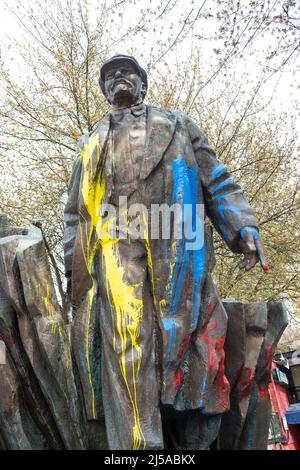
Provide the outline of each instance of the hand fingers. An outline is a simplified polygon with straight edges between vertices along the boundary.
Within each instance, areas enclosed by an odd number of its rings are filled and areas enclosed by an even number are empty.
[[[266,271],[268,270],[268,266],[265,258],[263,246],[260,237],[257,237],[254,241],[258,258],[260,262],[262,268]]]

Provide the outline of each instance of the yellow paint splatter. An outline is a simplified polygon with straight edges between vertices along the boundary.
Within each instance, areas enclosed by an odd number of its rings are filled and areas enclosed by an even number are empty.
[[[92,311],[92,305],[95,289],[95,282],[92,275],[92,265],[99,243],[91,241],[93,234],[100,220],[99,210],[105,191],[105,182],[97,173],[93,167],[92,155],[95,152],[97,156],[96,166],[98,162],[100,153],[100,143],[98,134],[94,134],[90,138],[81,153],[81,159],[84,171],[81,190],[84,201],[85,207],[90,218],[89,233],[82,234],[82,223],[80,220],[80,225],[81,245],[88,273],[92,281],[92,286],[88,293],[89,297],[89,306],[87,324],[85,343],[85,348],[88,376],[91,390],[92,412],[93,418],[96,418],[95,405],[95,393],[92,378],[89,351],[89,334]],[[83,213],[80,218],[84,220],[86,230],[88,225]]]
[[[97,249],[101,246],[105,269],[106,289],[112,314],[112,322],[114,330],[114,348],[117,352],[116,333],[118,336],[120,347],[120,356],[119,363],[121,372],[132,408],[133,414],[133,449],[137,450],[146,447],[146,442],[141,429],[136,384],[140,371],[142,356],[142,351],[138,343],[141,322],[143,317],[143,300],[137,298],[134,293],[136,286],[127,284],[124,280],[124,270],[121,265],[119,251],[119,239],[112,238],[110,229],[115,220],[104,221],[101,216],[100,208],[105,192],[105,181],[102,174],[94,170],[98,165],[101,154],[99,135],[93,134],[81,154],[83,169],[83,180],[81,189],[85,207],[90,219],[89,231],[84,239],[81,226],[81,237],[82,247],[88,272],[93,282],[92,287],[89,292],[89,310],[86,334],[86,359],[92,398],[92,412],[95,417],[95,397],[91,374],[89,355],[89,329],[90,325],[95,282],[92,275],[92,265]],[[131,348],[131,363],[126,362],[126,353],[128,349],[128,340]],[[94,168],[92,168],[92,157],[98,156]],[[129,383],[129,372],[132,379],[132,388]],[[131,366],[132,371],[128,370]]]
[[[51,325],[51,330],[53,335],[56,335],[58,331],[61,342],[66,358],[66,366],[68,370],[71,364],[70,347],[69,348],[70,342],[69,334],[65,335],[63,334],[63,330],[57,319],[55,318],[57,315],[56,311],[51,301],[50,294],[50,287],[47,281],[43,290],[40,283],[36,284],[36,291],[38,298],[42,299],[47,313],[47,317],[50,319]],[[45,295],[41,294],[45,291]],[[66,339],[68,344],[66,346]]]
[[[144,213],[142,213],[142,218],[143,218],[142,222],[144,229],[144,238],[146,247],[148,267],[150,271],[151,284],[152,288],[152,293],[155,307],[156,305],[157,307],[157,301],[155,292],[154,275],[153,264],[151,250],[150,246],[148,228],[148,224]]]

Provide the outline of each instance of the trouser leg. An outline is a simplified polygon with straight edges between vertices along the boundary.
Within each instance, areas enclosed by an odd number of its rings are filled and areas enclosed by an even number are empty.
[[[117,243],[110,242],[103,246],[102,261],[102,274],[103,278],[102,287],[101,329],[103,345],[102,368],[103,399],[108,440],[110,449],[163,449],[163,442],[160,413],[159,409],[158,386],[155,363],[153,302],[147,272],[147,258],[145,248],[141,242],[129,242],[122,240]]]

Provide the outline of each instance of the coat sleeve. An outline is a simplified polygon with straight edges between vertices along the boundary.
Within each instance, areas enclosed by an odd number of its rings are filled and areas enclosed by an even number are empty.
[[[82,167],[80,153],[84,146],[88,138],[88,134],[84,134],[80,139],[78,143],[77,153],[77,157],[73,165],[71,176],[68,189],[68,197],[64,212],[64,240],[63,238],[64,252],[65,277],[70,278],[72,274],[72,266],[74,246],[79,222],[78,204],[80,188]]]
[[[183,118],[188,129],[194,152],[199,169],[204,194],[205,210],[206,213],[219,233],[233,252],[242,253],[247,251],[240,234],[242,229],[249,226],[257,228],[257,224],[251,208],[245,198],[241,187],[235,182],[233,177],[228,171],[225,165],[218,160],[214,152],[209,145],[206,135],[201,131],[191,119],[186,116]]]

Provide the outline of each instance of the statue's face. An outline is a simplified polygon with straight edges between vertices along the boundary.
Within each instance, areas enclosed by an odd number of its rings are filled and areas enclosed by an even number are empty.
[[[114,62],[107,70],[104,75],[106,96],[111,104],[118,106],[129,106],[134,104],[142,98],[142,94],[141,94],[144,85],[141,78],[134,67],[130,63],[122,62]]]

